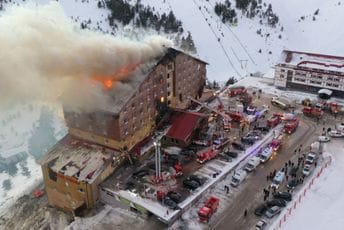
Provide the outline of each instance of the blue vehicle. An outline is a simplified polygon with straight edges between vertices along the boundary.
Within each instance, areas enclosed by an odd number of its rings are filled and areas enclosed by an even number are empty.
[[[278,171],[272,181],[272,183],[271,187],[274,188],[278,189],[280,185],[283,181],[285,177],[285,173],[282,171]]]

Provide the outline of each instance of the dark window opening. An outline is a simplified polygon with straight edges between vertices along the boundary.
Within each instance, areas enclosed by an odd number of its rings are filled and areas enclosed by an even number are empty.
[[[179,94],[179,99],[181,103],[183,101],[182,94]]]
[[[49,177],[50,179],[56,182],[57,180],[57,173],[52,170],[49,168],[48,167],[48,171]]]

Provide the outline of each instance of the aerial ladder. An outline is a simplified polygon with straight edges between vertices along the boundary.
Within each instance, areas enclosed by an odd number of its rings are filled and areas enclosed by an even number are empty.
[[[229,130],[231,126],[230,124],[231,120],[232,120],[230,116],[225,113],[224,112],[222,108],[222,110],[216,109],[211,107],[205,103],[203,103],[193,98],[189,97],[188,97],[190,100],[194,102],[211,111],[217,114],[223,118],[223,122],[224,128],[225,130]],[[222,106],[224,106],[220,99],[215,95],[218,99],[220,103],[220,107],[225,108]]]

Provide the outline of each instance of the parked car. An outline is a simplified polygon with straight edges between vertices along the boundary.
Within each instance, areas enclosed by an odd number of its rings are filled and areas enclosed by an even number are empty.
[[[134,182],[130,181],[126,183],[126,185],[125,189],[134,193],[136,193],[137,192],[136,185]]]
[[[164,198],[163,203],[165,205],[172,209],[175,209],[173,210],[177,209],[177,203],[167,196],[167,197]]]
[[[327,136],[319,136],[318,139],[319,142],[329,142],[330,140],[331,139]]]
[[[232,151],[227,151],[224,153],[230,157],[235,158],[238,156],[238,152]]]
[[[305,161],[305,164],[310,164],[310,165],[314,163],[317,159],[317,155],[314,153],[309,153],[309,155],[308,153]]]
[[[191,175],[187,177],[187,179],[192,180],[197,182],[200,186],[204,184],[206,180],[207,179],[198,175]]]
[[[241,142],[246,144],[250,145],[254,144],[257,140],[256,141],[255,137],[251,136],[245,136],[241,138]]]
[[[186,178],[183,182],[183,186],[188,189],[194,190],[198,188],[199,186],[200,188],[200,184],[197,181],[189,179],[190,178]]]
[[[260,205],[256,208],[254,213],[256,214],[254,215],[260,216],[265,215],[263,214],[267,211],[268,207],[265,203],[264,203]]]
[[[140,179],[145,176],[148,175],[149,175],[149,170],[143,169],[138,171],[137,171],[132,174],[132,177],[135,179]]]
[[[273,197],[277,199],[282,199],[286,201],[291,201],[292,199],[292,194],[291,194],[287,192],[280,192],[280,191],[275,193],[274,192]]]
[[[285,200],[281,199],[273,199],[271,200],[266,202],[266,205],[269,207],[277,206],[281,207],[285,207],[287,203],[286,202]]]
[[[233,142],[232,145],[234,148],[242,151],[246,149],[245,148],[242,144],[235,142]]]
[[[265,229],[267,225],[267,221],[264,219],[260,219],[257,223],[255,227],[256,230],[261,230]]]
[[[271,188],[273,188],[278,189],[281,184],[283,183],[285,176],[285,175],[284,171],[278,171],[272,181]]]
[[[254,130],[258,130],[263,132],[267,132],[271,129],[267,126],[256,126],[255,125]]]
[[[305,164],[305,165],[302,172],[304,174],[302,175],[309,176],[313,169],[311,165],[309,164]]]
[[[339,130],[333,130],[331,131],[327,134],[331,137],[344,137],[344,132]]]
[[[292,189],[294,189],[298,184],[299,186],[299,181],[298,183],[297,179],[294,179],[290,180],[287,184],[287,188]]]
[[[231,159],[233,158],[223,153],[220,153],[218,156],[219,159],[226,162],[232,162],[233,159]]]
[[[170,198],[172,200],[177,203],[181,202],[182,198],[182,195],[180,193],[173,191],[169,191],[166,196]]]
[[[290,169],[289,174],[290,175],[296,175],[297,172],[299,168],[298,166],[294,166]]]
[[[274,206],[270,208],[266,211],[265,215],[266,217],[271,219],[272,218],[277,215],[281,212],[281,208],[277,206]]]

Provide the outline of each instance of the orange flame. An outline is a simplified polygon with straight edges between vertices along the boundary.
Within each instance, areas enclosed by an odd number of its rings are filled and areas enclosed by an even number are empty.
[[[102,83],[105,89],[111,89],[114,85],[115,82],[121,80],[126,77],[133,71],[135,70],[135,68],[140,64],[130,64],[120,69],[114,74],[110,76],[103,76],[95,75],[91,78],[94,80]]]

